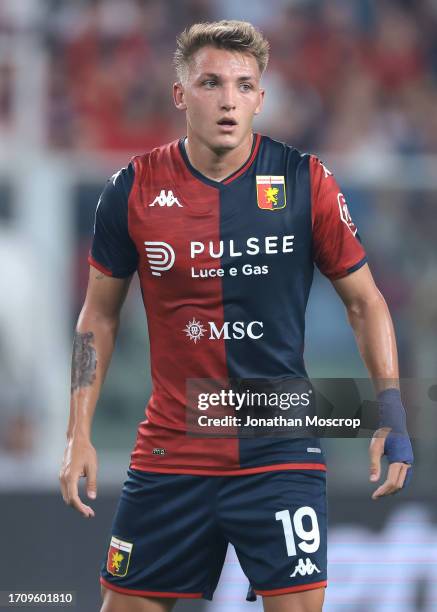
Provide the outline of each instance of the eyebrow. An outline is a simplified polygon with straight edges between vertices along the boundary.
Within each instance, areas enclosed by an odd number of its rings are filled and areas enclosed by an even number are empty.
[[[206,78],[210,78],[221,79],[220,75],[213,73],[202,73],[199,78],[203,79]],[[254,80],[254,76],[252,75],[242,75],[237,78],[238,81],[243,81]]]

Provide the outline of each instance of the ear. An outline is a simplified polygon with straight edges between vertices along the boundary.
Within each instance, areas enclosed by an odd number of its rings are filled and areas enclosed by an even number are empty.
[[[182,111],[187,109],[187,106],[185,102],[184,91],[183,85],[179,82],[177,82],[173,84],[173,95],[174,103],[177,109]]]
[[[262,109],[264,101],[265,91],[264,89],[260,89],[259,92],[259,102],[255,110],[254,114],[256,115],[260,113]]]

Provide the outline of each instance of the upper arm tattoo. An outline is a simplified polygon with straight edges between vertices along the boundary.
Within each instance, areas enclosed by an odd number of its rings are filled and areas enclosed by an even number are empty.
[[[72,393],[79,388],[92,385],[96,378],[96,369],[97,363],[96,352],[94,344],[94,336],[93,332],[88,332],[82,333],[76,332],[74,337],[72,358],[71,379],[71,391]]]

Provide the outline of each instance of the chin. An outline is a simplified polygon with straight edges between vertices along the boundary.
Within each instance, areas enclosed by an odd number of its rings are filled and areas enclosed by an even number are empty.
[[[211,144],[211,149],[219,151],[225,151],[232,150],[238,147],[241,143],[242,139],[234,134],[223,134],[215,138]]]

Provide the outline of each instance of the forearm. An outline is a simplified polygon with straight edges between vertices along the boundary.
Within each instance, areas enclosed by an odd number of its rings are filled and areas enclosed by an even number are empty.
[[[118,317],[108,318],[92,312],[84,308],[80,314],[74,337],[71,372],[71,387],[70,414],[67,432],[67,439],[79,437],[90,440],[93,417],[100,392],[111,358],[117,333],[119,321]]]
[[[399,380],[398,359],[395,334],[391,317],[386,303],[381,293],[377,291],[368,298],[356,300],[346,305],[349,321],[353,329],[361,356],[367,368],[375,386],[377,392],[394,387],[399,388]]]
[[[406,464],[412,465],[414,458],[406,424],[406,413],[402,404],[399,388],[398,358],[395,334],[391,317],[386,302],[376,286],[367,264],[357,271],[345,277],[333,281],[333,285],[340,296],[346,308],[349,320],[354,332],[359,350],[377,392],[378,418],[378,425],[370,445],[371,466],[370,471],[370,478],[374,483],[379,479],[381,471],[381,458],[384,453],[387,457],[390,465],[387,480],[372,495],[373,499],[398,491],[407,481],[407,472],[411,479],[411,470]]]

